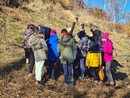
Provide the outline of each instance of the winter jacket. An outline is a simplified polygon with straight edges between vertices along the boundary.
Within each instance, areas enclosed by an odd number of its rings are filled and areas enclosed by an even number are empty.
[[[99,48],[101,52],[102,50],[101,46],[102,44],[102,40],[101,36],[102,32],[99,30],[94,30],[94,32],[92,28],[91,31],[93,35],[91,38],[93,40],[99,44]]]
[[[114,60],[113,59],[113,44],[111,40],[107,39],[104,43],[103,41],[102,48],[103,53],[104,51],[104,61],[106,62]]]
[[[86,59],[86,66],[91,67],[98,67],[102,65],[102,57],[100,52],[94,52],[96,53],[92,52],[88,52]]]
[[[58,47],[58,52],[62,53],[61,54],[61,60],[62,64],[68,64],[73,63],[74,59],[73,55],[73,51],[77,50],[76,49],[76,43],[75,43],[73,38],[70,38],[72,37],[68,34],[63,34],[59,42]]]
[[[58,44],[58,35],[56,34],[51,35],[50,37],[47,41],[48,51],[49,49],[48,60],[51,61],[55,61],[59,58],[59,54],[57,50]]]
[[[80,40],[78,43],[78,54],[79,58],[81,58],[86,57],[88,48],[88,39],[86,35],[85,31],[81,31],[78,33],[78,38],[79,36]]]
[[[45,37],[45,40],[49,39],[51,30],[49,27],[45,27],[45,26],[40,25],[38,26],[39,30],[42,30]]]
[[[108,33],[104,33],[102,36],[102,38],[105,38],[106,40],[107,41],[103,42],[102,47],[102,49],[104,53],[104,60],[105,62],[109,62],[110,60],[110,63],[113,59],[113,51],[114,47],[113,49],[113,43],[112,42],[108,37]]]
[[[24,48],[31,48],[31,47],[28,43],[28,41],[30,37],[33,33],[34,31],[31,29],[27,29],[24,34],[24,39],[23,37],[22,43]]]
[[[39,35],[31,36],[30,38],[28,42],[30,42],[28,43],[32,45],[33,52],[34,50],[35,61],[38,61],[36,62],[40,61],[44,61],[47,57],[48,49],[44,38],[43,34],[37,34]]]

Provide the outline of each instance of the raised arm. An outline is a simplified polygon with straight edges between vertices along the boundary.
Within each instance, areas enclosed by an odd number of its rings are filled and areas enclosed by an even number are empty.
[[[71,34],[73,34],[74,29],[77,21],[78,21],[78,17],[76,17],[75,20],[75,22],[73,22],[71,29],[69,32]]]

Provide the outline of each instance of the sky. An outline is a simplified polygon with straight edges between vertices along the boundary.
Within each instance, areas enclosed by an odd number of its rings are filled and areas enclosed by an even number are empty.
[[[103,7],[103,0],[88,0],[89,2],[88,3],[90,7],[98,7],[99,8],[100,6],[100,9],[103,9],[104,5]],[[130,12],[130,0],[127,0],[126,8],[126,12]],[[127,20],[121,19],[120,18],[119,23],[123,23],[128,21]],[[121,10],[123,10],[123,5],[122,8]],[[86,0],[83,1],[85,2]],[[117,0],[119,1],[121,0]]]
[[[100,6],[101,9],[103,9],[103,0],[88,0],[89,1],[89,5],[92,7],[95,7]],[[130,3],[130,0],[128,0],[126,7],[126,11],[130,12],[130,5],[129,7]],[[87,0],[85,0],[83,0],[85,1]]]

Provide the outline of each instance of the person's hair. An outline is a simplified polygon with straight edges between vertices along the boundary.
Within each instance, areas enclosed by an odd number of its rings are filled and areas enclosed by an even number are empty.
[[[61,34],[66,33],[67,33],[69,32],[65,29],[62,29],[61,32]]]
[[[34,32],[37,32],[39,29],[36,25],[34,28]]]
[[[33,24],[29,24],[27,27],[27,29],[31,29],[34,30],[34,26],[35,27]]]

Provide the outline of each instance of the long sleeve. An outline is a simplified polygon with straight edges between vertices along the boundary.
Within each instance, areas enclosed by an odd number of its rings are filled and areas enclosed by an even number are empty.
[[[40,43],[41,45],[44,49],[46,53],[47,54],[48,54],[48,50],[47,45],[44,39],[40,39]]]
[[[76,22],[73,22],[71,29],[69,32],[71,34],[73,34],[74,29],[76,24]]]
[[[94,35],[94,31],[95,30],[91,29],[92,34]]]
[[[61,43],[59,41],[57,49],[60,54],[61,51]]]
[[[106,43],[103,48],[103,52],[110,55],[111,53],[112,55],[113,47],[112,43]]]

